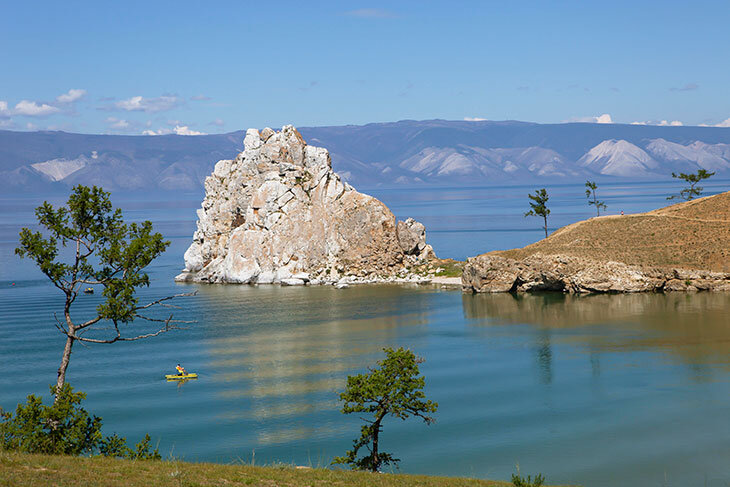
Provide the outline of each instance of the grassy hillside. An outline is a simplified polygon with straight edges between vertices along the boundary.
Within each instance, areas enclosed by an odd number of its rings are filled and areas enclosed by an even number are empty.
[[[96,457],[92,458],[80,457],[34,455],[0,452],[0,486],[52,486],[62,487],[83,486],[87,487],[104,486],[144,487],[221,486],[264,486],[268,487],[289,486],[391,486],[395,487],[426,486],[455,487],[459,486],[500,487],[511,486],[511,483],[471,479],[397,474],[373,474],[364,472],[336,471],[324,469],[302,469],[289,466],[277,467],[256,467],[244,465],[224,465],[205,463],[190,463],[174,461],[133,461]]]
[[[730,272],[730,191],[720,194],[682,203],[645,213],[620,216],[604,216],[580,222],[561,228],[545,239],[523,248],[490,253],[514,259],[522,259],[535,253],[567,255],[602,260],[618,261],[630,264],[658,267],[672,267]]]

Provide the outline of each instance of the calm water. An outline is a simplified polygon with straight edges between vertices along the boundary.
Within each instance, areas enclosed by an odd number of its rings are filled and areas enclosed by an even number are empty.
[[[256,459],[256,463],[289,462],[322,466],[349,447],[359,431],[359,419],[340,415],[336,398],[348,374],[359,372],[381,357],[382,346],[408,346],[426,359],[427,395],[441,404],[434,426],[391,420],[385,424],[383,447],[402,458],[401,471],[505,479],[519,466],[523,473],[545,472],[550,482],[597,486],[726,486],[730,481],[730,294],[593,296],[531,295],[476,296],[426,287],[375,286],[344,289],[177,285],[172,283],[193,230],[199,195],[184,195],[173,201],[115,199],[130,220],[152,219],[173,244],[150,271],[154,284],[142,293],[148,298],[197,289],[199,294],[182,302],[177,317],[199,321],[188,330],[141,342],[74,348],[68,381],[89,395],[85,407],[104,418],[106,433],[118,432],[136,441],[147,431],[158,441],[161,451],[192,460],[229,461]],[[0,405],[10,410],[29,393],[45,394],[55,375],[64,340],[52,325],[52,313],[60,308],[61,298],[36,270],[13,255],[19,227],[31,224],[38,198],[0,200]],[[540,238],[539,221],[522,218],[528,188],[472,188],[419,191],[371,191],[402,217],[413,216],[427,225],[429,239],[440,256],[462,258],[492,249],[520,246]],[[611,212],[634,212],[662,206],[673,185],[607,185],[603,191]],[[551,187],[554,227],[590,216],[580,186]],[[178,362],[199,373],[201,379],[181,384],[168,383],[161,377]],[[79,297],[77,313],[80,318],[98,302],[99,295]],[[710,193],[728,188],[728,180],[705,186]]]

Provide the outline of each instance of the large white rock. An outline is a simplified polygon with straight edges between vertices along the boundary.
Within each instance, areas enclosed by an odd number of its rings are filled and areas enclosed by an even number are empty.
[[[197,228],[191,245],[185,253],[185,269],[175,280],[184,281],[240,283],[276,283],[295,284],[337,282],[344,277],[358,278],[358,282],[386,281],[397,275],[409,275],[408,268],[434,256],[431,247],[425,243],[425,227],[411,219],[396,226],[395,217],[385,205],[373,197],[358,192],[333,172],[328,151],[323,148],[308,146],[295,128],[289,124],[277,133],[268,127],[259,133],[255,128],[247,130],[243,150],[234,160],[220,160],[205,182],[206,196],[198,212]]]

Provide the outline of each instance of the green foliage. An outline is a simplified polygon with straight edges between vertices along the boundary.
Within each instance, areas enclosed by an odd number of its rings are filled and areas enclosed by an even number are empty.
[[[170,245],[160,234],[152,232],[152,222],[124,224],[121,209],[114,209],[109,198],[110,194],[95,186],[91,188],[80,185],[74,187],[65,207],[55,208],[47,201],[36,209],[36,216],[45,233],[24,228],[20,231],[20,245],[14,252],[21,257],[32,259],[43,273],[60,289],[74,297],[83,284],[100,284],[104,286],[103,296],[107,299],[98,305],[97,311],[100,318],[121,322],[128,322],[134,320],[137,302],[135,288],[149,285],[149,276],[141,271]],[[76,251],[70,263],[59,260],[60,248],[70,244],[74,245]]]
[[[687,174],[683,173],[677,174],[673,172],[671,177],[687,182],[690,186],[681,190],[679,195],[674,195],[666,198],[669,200],[681,198],[688,201],[700,196],[703,190],[703,187],[695,186],[701,181],[709,178],[715,174],[715,172],[709,172],[704,169],[700,169],[697,173]]]
[[[587,198],[589,199],[588,204],[595,206],[597,212],[597,216],[600,216],[600,210],[602,209],[606,210],[607,206],[604,202],[597,200],[596,191],[597,187],[598,187],[596,183],[592,181],[586,181],[585,185],[587,189],[586,189],[585,193]]]
[[[166,297],[144,305],[139,305],[135,294],[138,288],[149,285],[149,276],[142,270],[169,246],[160,233],[153,233],[151,222],[124,224],[121,211],[113,208],[108,193],[95,186],[91,188],[79,185],[74,187],[65,206],[55,208],[46,201],[36,209],[36,216],[43,231],[32,231],[24,227],[20,233],[20,246],[15,249],[16,255],[33,260],[38,267],[65,296],[63,319],[56,318],[55,326],[67,339],[58,373],[56,389],[61,391],[75,341],[98,343],[113,343],[117,341],[130,341],[152,337],[178,328],[179,320],[173,320],[171,313],[166,319],[142,314],[154,306],[172,298],[194,294],[180,294]],[[104,299],[96,308],[96,313],[79,322],[72,319],[71,308],[83,286],[102,285]],[[125,337],[120,324],[130,323],[137,318],[160,324],[158,331]],[[93,326],[103,321],[112,322],[101,337],[93,337]],[[69,246],[70,253],[61,251]]]
[[[44,405],[41,398],[32,394],[28,396],[26,404],[18,404],[15,414],[0,410],[0,450],[17,451],[25,453],[46,454],[80,455],[98,453],[104,456],[133,459],[161,459],[158,449],[152,450],[150,445],[151,439],[147,433],[144,438],[133,450],[128,447],[125,439],[115,434],[104,438],[101,433],[102,421],[100,417],[91,415],[79,405],[86,396],[84,392],[75,392],[69,384],[65,383],[57,394],[56,386],[50,386],[51,394],[55,396],[55,402],[50,406]]]
[[[103,439],[99,445],[99,451],[102,456],[120,458],[130,458],[135,452],[127,446],[126,438],[120,437],[115,433],[114,434]]]
[[[541,473],[537,475],[533,481],[528,474],[527,478],[522,477],[517,474],[512,474],[512,482],[515,487],[539,487],[543,486],[545,479]]]
[[[544,222],[544,228],[546,239],[548,235],[547,218],[550,213],[550,210],[547,206],[547,201],[549,200],[549,196],[545,188],[536,190],[534,194],[528,194],[529,202],[531,209],[523,215],[526,217],[531,216],[538,216],[543,218]]]
[[[158,448],[151,450],[151,439],[149,435],[150,434],[146,434],[143,440],[135,445],[135,450],[129,458],[137,460],[160,460],[161,458]]]
[[[27,397],[27,403],[18,405],[14,416],[10,413],[3,413],[0,429],[0,444],[2,449],[33,453],[78,455],[92,452],[100,440],[102,419],[91,415],[79,405],[86,396],[83,392],[74,393],[70,385],[65,383],[57,395],[55,386],[51,386],[51,393],[56,395],[56,400],[52,406],[43,405],[41,398],[32,394]]]
[[[373,420],[364,419],[368,423],[361,427],[361,436],[353,442],[353,450],[347,450],[345,457],[336,457],[332,464],[349,464],[353,470],[362,470],[379,471],[382,465],[395,464],[400,461],[391,454],[379,451],[379,435],[382,430],[382,422],[387,415],[405,420],[411,416],[420,417],[428,424],[434,423],[434,418],[427,414],[436,412],[438,404],[426,399],[423,390],[426,381],[420,374],[418,363],[424,362],[411,351],[401,347],[396,350],[392,348],[385,348],[386,359],[378,362],[379,367],[370,369],[368,373],[348,376],[346,390],[340,394],[340,400],[344,402],[342,410],[343,414],[366,413],[373,415]],[[369,450],[369,454],[361,458],[357,459],[358,451],[364,446]]]

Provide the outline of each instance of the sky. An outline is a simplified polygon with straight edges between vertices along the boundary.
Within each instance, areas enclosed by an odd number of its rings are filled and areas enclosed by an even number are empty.
[[[517,120],[545,123],[568,122],[677,124],[730,126],[730,4],[726,1],[421,1],[308,1],[213,1],[37,2],[5,2],[0,28],[0,129],[125,134],[179,134],[220,133],[254,127],[345,125],[408,119]]]

